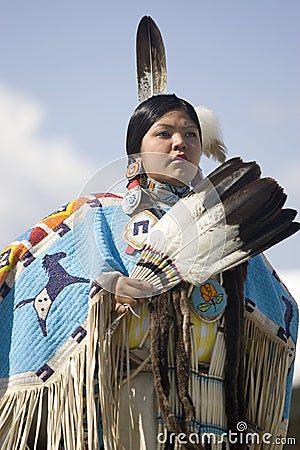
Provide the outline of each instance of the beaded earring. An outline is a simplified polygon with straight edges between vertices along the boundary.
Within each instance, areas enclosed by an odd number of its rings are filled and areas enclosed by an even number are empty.
[[[128,181],[127,188],[129,190],[136,186],[140,185],[140,177],[143,172],[143,168],[141,163],[139,161],[135,161],[127,166],[126,177]]]
[[[132,214],[137,207],[140,203],[141,199],[141,190],[140,181],[141,175],[145,172],[142,165],[139,161],[135,161],[127,166],[126,177],[128,181],[127,186],[127,192],[124,197],[122,203],[122,207],[123,211],[127,214]]]

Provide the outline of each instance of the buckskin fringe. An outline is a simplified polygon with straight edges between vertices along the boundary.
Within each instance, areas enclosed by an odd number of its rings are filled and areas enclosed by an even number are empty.
[[[111,425],[115,423],[115,403],[112,380],[113,380],[114,369],[113,364],[115,360],[111,355],[111,345],[112,335],[105,331],[110,328],[111,322],[110,322],[112,303],[106,296],[111,296],[103,291],[90,300],[88,323],[88,349],[87,351],[89,363],[87,369],[88,375],[87,392],[92,393],[94,388],[93,385],[94,375],[96,368],[96,355],[98,354],[99,360],[105,364],[100,363],[98,368],[99,384],[99,399],[101,407],[103,436],[105,448],[109,449],[116,450],[116,437],[115,433],[117,428]],[[98,448],[97,435],[96,431],[97,427],[97,421],[95,403],[91,395],[87,395],[87,411],[88,427],[89,431],[93,429],[95,432],[89,432],[88,439],[89,448]]]
[[[255,424],[260,434],[269,433],[274,437],[280,436],[285,437],[284,427],[282,425],[282,419],[284,407],[285,395],[285,382],[287,375],[289,366],[288,355],[288,346],[282,340],[271,334],[267,334],[265,327],[263,330],[260,324],[246,316],[246,353],[247,357],[245,374],[246,378],[246,397],[248,402],[247,417],[250,424]],[[260,449],[265,449],[274,448],[270,444],[261,444]]]
[[[189,387],[189,393],[195,408],[195,419],[191,421],[188,431],[192,442],[200,444],[205,444],[204,433],[216,433],[215,442],[210,443],[212,450],[222,449],[229,449],[226,437],[221,444],[220,430],[226,433],[227,422],[225,410],[225,396],[223,383],[226,352],[225,348],[224,331],[221,326],[218,330],[209,368],[199,367],[197,349],[193,326],[190,327],[191,343],[191,361]],[[174,358],[174,339],[170,338],[169,343],[168,355],[169,361],[170,394],[170,399],[171,410],[174,411],[177,417],[182,414],[182,409],[176,391],[176,384],[175,373],[172,369],[175,363]],[[176,437],[174,444],[174,450],[178,450],[184,448]],[[164,427],[160,422],[159,427],[159,433],[164,433]],[[157,449],[161,450],[165,449],[164,444],[160,444]],[[173,331],[171,326],[171,336]]]
[[[87,378],[90,382],[88,399],[90,403],[88,409],[88,427],[94,431],[89,433],[90,449],[95,444],[97,417],[92,393],[93,373],[98,370],[100,392],[99,399],[101,408],[104,445],[107,450],[118,450],[123,447],[120,443],[120,417],[126,416],[129,444],[129,448],[146,449],[143,438],[149,431],[149,422],[156,414],[156,409],[147,409],[147,424],[143,423],[144,411],[136,431],[133,419],[133,410],[136,406],[133,391],[137,395],[138,385],[134,384],[144,370],[149,358],[133,371],[130,372],[129,349],[129,337],[128,316],[120,320],[113,318],[111,310],[112,300],[110,295],[103,291],[91,301],[89,316],[88,371]],[[261,433],[270,433],[274,436],[286,436],[282,420],[285,394],[285,382],[288,370],[288,346],[273,334],[255,318],[246,313],[245,330],[246,351],[245,370],[246,387],[245,396],[247,405],[246,421]],[[229,441],[221,434],[227,432],[227,421],[225,405],[224,375],[225,371],[226,351],[224,333],[224,323],[220,322],[210,362],[207,366],[199,365],[197,355],[197,349],[193,326],[190,327],[191,349],[189,392],[195,408],[195,417],[189,425],[187,432],[201,437],[206,433],[214,433],[217,441],[211,444],[211,450],[229,450]],[[168,348],[168,358],[170,389],[169,400],[171,409],[178,418],[182,413],[182,408],[177,393],[174,353],[174,329],[171,323]],[[141,437],[137,447],[132,445],[131,439],[138,432]],[[159,420],[156,433],[164,433],[165,428]],[[183,448],[176,437],[174,444],[174,450]],[[122,403],[120,391],[125,388],[126,402]],[[165,449],[164,444],[157,443],[157,449]],[[261,443],[259,449],[269,448]],[[138,388],[146,390],[146,384]]]
[[[105,450],[121,450],[119,433],[120,421],[120,411],[127,416],[128,424],[129,448],[135,447],[131,443],[131,432],[134,428],[131,400],[132,396],[130,385],[131,380],[130,371],[128,331],[128,321],[126,315],[121,318],[114,318],[112,311],[112,295],[103,290],[90,300],[88,324],[88,358],[87,377],[88,381],[87,390],[90,394],[87,398],[88,425],[89,429],[89,448],[98,448],[96,439],[97,435],[97,418],[96,405],[92,396],[94,375],[99,379],[99,404],[101,411],[102,429]],[[127,405],[121,403],[121,388],[126,389]],[[140,373],[141,368],[135,372]]]
[[[84,390],[86,386],[87,425],[89,450],[99,449],[98,427],[102,418],[103,437],[106,450],[120,450],[120,421],[124,415],[128,424],[128,448],[137,448],[145,450],[149,436],[149,420],[155,417],[158,406],[142,411],[138,425],[134,421],[134,411],[138,401],[138,388],[144,392],[151,383],[151,373],[144,373],[149,357],[138,368],[130,372],[128,320],[126,316],[119,320],[114,317],[111,310],[113,304],[111,294],[101,291],[90,300],[87,338],[82,341],[66,360],[44,384],[22,384],[14,378],[6,388],[2,386],[0,404],[0,450],[36,450],[41,447],[38,443],[38,438],[42,431],[44,415],[47,415],[47,450],[57,450],[61,439],[63,439],[66,450],[82,450],[84,446]],[[285,424],[282,420],[285,395],[285,382],[289,367],[288,346],[271,332],[254,317],[246,313],[245,331],[246,345],[246,361],[245,366],[246,388],[245,396],[247,403],[246,419],[260,435],[268,433],[275,437],[284,437],[286,433]],[[191,349],[189,392],[195,408],[195,418],[189,425],[188,433],[200,434],[215,432],[218,438],[227,428],[227,421],[225,409],[224,372],[226,353],[223,327],[220,323],[209,366],[198,365],[197,351],[193,326],[190,327]],[[168,351],[168,357],[170,388],[169,398],[171,410],[178,416],[182,413],[182,408],[176,392],[173,328],[171,324]],[[212,450],[229,448],[228,442],[211,445]],[[161,422],[152,434],[153,438],[165,430]],[[138,386],[139,379],[136,375],[149,376],[147,383]],[[99,394],[95,400],[94,386],[98,384],[97,377],[99,381]],[[138,433],[141,438],[137,447],[132,440]],[[262,450],[269,449],[270,445],[261,443],[258,448]],[[174,450],[182,448],[176,438]],[[157,443],[157,449],[164,449],[164,444]],[[122,402],[121,390],[127,400]],[[33,435],[32,442],[28,441],[29,435]],[[143,414],[146,410],[147,424]],[[98,411],[101,407],[101,419]]]
[[[83,394],[85,373],[86,347],[83,343],[78,345],[77,349],[43,385],[33,385],[12,386],[8,387],[0,400],[0,450],[35,450],[42,447],[38,443],[39,436],[42,431],[42,418],[46,415],[47,429],[43,431],[47,439],[47,450],[57,450],[62,437],[66,450],[83,450]],[[32,443],[28,443],[29,434],[32,436]]]

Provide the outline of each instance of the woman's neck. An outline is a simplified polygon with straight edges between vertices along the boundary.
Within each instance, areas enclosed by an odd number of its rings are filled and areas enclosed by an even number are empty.
[[[190,191],[190,186],[175,186],[168,184],[164,184],[157,181],[153,179],[148,177],[143,184],[144,189],[148,190],[152,194],[159,198],[163,202],[169,205],[173,205],[181,198],[185,197]]]

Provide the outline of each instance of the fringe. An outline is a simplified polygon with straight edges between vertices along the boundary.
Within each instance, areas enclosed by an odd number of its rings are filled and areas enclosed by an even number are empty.
[[[118,450],[132,448],[165,450],[165,444],[157,442],[155,437],[166,429],[157,418],[158,408],[153,399],[150,407],[138,413],[137,419],[138,389],[144,394],[149,386],[153,386],[152,373],[143,373],[149,358],[132,371],[128,339],[129,333],[128,316],[118,320],[111,313],[111,294],[101,291],[90,300],[87,336],[53,375],[43,384],[17,386],[9,385],[0,400],[0,450],[41,450],[40,439],[45,413],[47,418],[47,450],[58,450],[62,438],[65,445],[65,450],[82,450],[84,446],[84,391],[86,387],[86,397],[88,448],[94,450],[99,448],[98,428],[101,414],[104,444],[105,450]],[[245,328],[246,349],[245,372],[246,420],[260,436],[265,433],[283,437],[282,417],[284,406],[286,377],[288,372],[288,349],[285,343],[267,331],[250,313],[246,313]],[[189,388],[189,393],[195,408],[195,418],[189,423],[188,433],[202,437],[206,433],[214,433],[218,437],[227,431],[224,384],[226,353],[223,325],[219,327],[210,362],[207,366],[199,365],[194,330],[192,325],[190,331],[191,350]],[[171,323],[167,350],[170,388],[169,401],[171,410],[177,417],[183,414],[182,406],[177,394],[174,353],[175,347],[174,328]],[[128,445],[120,445],[120,421],[126,421],[128,436]],[[229,450],[229,442],[217,442],[210,445],[211,450]],[[177,450],[184,448],[176,437],[173,448]],[[94,386],[99,378],[99,394],[95,400]],[[272,449],[269,444],[261,444],[254,449]],[[152,447],[147,443],[150,432]],[[140,440],[136,444],[137,434]]]
[[[224,374],[226,355],[224,332],[223,327],[219,327],[209,366],[199,366],[197,351],[196,340],[193,326],[190,327],[191,345],[190,376],[189,381],[189,394],[195,408],[194,419],[191,421],[187,430],[188,439],[199,448],[201,444],[206,448],[213,450],[229,450],[228,440],[220,435],[227,432],[227,420],[225,410]],[[169,368],[170,390],[169,400],[172,412],[173,410],[178,418],[183,414],[182,407],[177,394],[175,367],[175,343],[173,326],[171,325],[168,352]],[[180,450],[186,448],[178,438],[173,438],[174,450]],[[160,422],[158,426],[158,432],[167,435],[164,425]],[[211,439],[209,448],[205,446],[206,441],[204,436],[209,434]],[[164,450],[166,445],[162,443],[157,446],[157,450]]]
[[[62,437],[65,443],[65,448],[69,450],[80,450],[84,449],[83,430],[83,396],[86,354],[86,349],[84,345],[79,345],[76,353],[69,357],[67,361],[49,379],[45,384],[33,386],[24,385],[20,387],[8,387],[0,401],[0,450],[35,450],[46,447],[46,442],[42,443],[40,434],[42,421],[46,417],[46,428],[44,432],[48,450],[57,450]],[[29,437],[32,442],[28,444]]]
[[[122,318],[115,318],[112,313],[111,308],[113,304],[110,294],[102,291],[90,301],[90,305],[88,322],[89,326],[88,331],[88,357],[87,378],[89,382],[88,389],[87,406],[89,435],[89,448],[94,449],[98,448],[97,438],[97,419],[96,406],[92,394],[93,373],[96,371],[99,382],[99,403],[101,414],[103,438],[105,450],[117,450],[126,449],[120,443],[120,423],[121,415],[127,419],[128,448],[134,448],[132,435],[136,432],[136,424],[133,416],[134,390],[132,386],[133,375],[131,371],[128,338],[129,334],[128,318],[125,314]],[[138,434],[143,438],[143,431],[142,422],[137,425],[140,429]],[[135,372],[134,377],[140,373],[144,365],[143,363]],[[122,401],[121,392],[126,394],[126,402]],[[145,444],[140,443],[140,449],[146,449]]]
[[[270,433],[275,441],[276,436],[285,437],[282,427],[282,421],[285,397],[285,387],[289,364],[288,357],[288,347],[282,340],[271,334],[268,334],[265,329],[258,322],[251,320],[246,314],[246,358],[245,383],[246,389],[245,396],[248,405],[247,412],[247,418],[253,429],[261,435],[264,433]],[[262,444],[254,449],[264,449],[281,448],[279,445],[275,446],[268,444]]]
[[[263,443],[262,437],[264,433],[270,433],[273,438],[286,436],[286,427],[281,426],[284,407],[286,380],[289,366],[287,345],[281,340],[267,331],[261,324],[246,314],[245,325],[246,354],[245,363],[245,379],[246,421],[248,428],[245,434],[245,440],[247,433],[256,433],[254,440],[259,438],[259,444],[253,445],[248,445],[249,449],[261,450],[278,449],[283,447]],[[189,432],[191,436],[200,436],[200,443],[203,443],[205,448],[213,450],[222,450],[231,448],[227,438],[221,438],[220,433],[226,433],[228,429],[224,384],[226,357],[224,330],[221,325],[218,330],[210,363],[206,370],[198,364],[194,332],[191,326],[191,371],[189,389],[189,393],[195,408],[195,419],[190,423]],[[176,383],[174,369],[174,339],[170,338],[168,356],[169,360],[170,395],[169,399],[171,408],[177,416],[182,415],[182,409],[176,391]],[[205,433],[215,433],[218,427],[218,432],[206,448],[205,443]],[[173,450],[183,449],[176,438]],[[160,422],[158,433],[164,433],[164,427]],[[215,424],[215,430],[207,425],[202,424]],[[164,450],[164,445],[160,444],[157,449]]]

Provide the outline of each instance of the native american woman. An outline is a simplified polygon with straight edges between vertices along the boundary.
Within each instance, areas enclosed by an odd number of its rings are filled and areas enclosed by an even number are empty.
[[[139,259],[150,232],[181,199],[189,198],[195,186],[206,186],[198,167],[201,154],[205,153],[204,128],[193,106],[175,95],[153,95],[141,102],[132,115],[127,132],[127,191],[124,195],[109,193],[89,195],[72,201],[39,222],[0,253],[0,319],[1,323],[0,378],[0,450],[58,450],[101,449],[109,450],[164,449],[211,449],[282,448],[274,440],[286,436],[291,393],[298,315],[296,303],[260,250],[265,249],[296,231],[297,225],[288,225],[288,232],[267,238],[268,208],[281,208],[284,203],[276,186],[267,206],[263,207],[265,222],[251,221],[242,206],[229,215],[221,231],[226,234],[225,247],[242,241],[244,250],[228,249],[227,259],[221,254],[217,259],[225,270],[206,269],[207,277],[194,284],[181,277],[168,255],[149,264]],[[254,163],[244,164],[240,158],[233,158],[221,166],[210,179],[226,211],[239,199],[226,185],[238,171],[246,169],[248,184],[260,178],[259,167]],[[218,159],[224,162],[225,154],[221,141],[214,141]],[[206,241],[215,231],[213,222],[210,231],[197,239],[204,248],[208,245]],[[177,278],[173,286],[164,289],[164,281]],[[175,247],[177,236],[170,235],[167,244]],[[270,229],[272,234],[275,223],[272,218]],[[150,274],[146,280],[143,275],[147,269]]]

